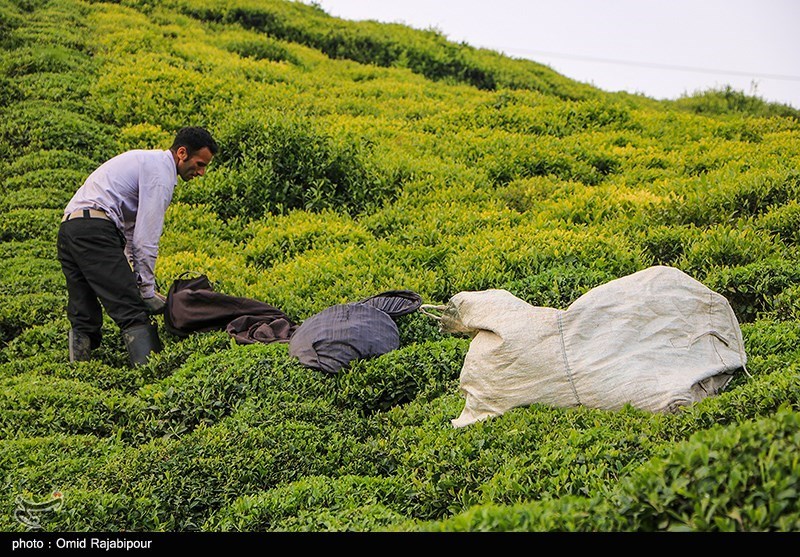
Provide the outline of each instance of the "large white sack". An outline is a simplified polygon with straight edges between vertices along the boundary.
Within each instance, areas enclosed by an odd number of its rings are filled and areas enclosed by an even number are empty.
[[[460,390],[466,400],[462,414],[451,423],[458,428],[492,416],[499,416],[511,408],[538,403],[561,407],[581,406],[613,410],[628,404],[651,412],[671,412],[720,392],[747,363],[739,323],[726,299],[676,268],[655,266],[601,285],[587,292],[564,310],[531,305],[502,289],[458,293],[449,300],[439,320],[442,331],[472,335],[460,376]]]

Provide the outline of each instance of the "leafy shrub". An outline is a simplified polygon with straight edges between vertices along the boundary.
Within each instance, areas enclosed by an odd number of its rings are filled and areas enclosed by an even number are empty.
[[[93,352],[93,359],[87,362],[68,363],[67,333],[69,325],[64,318],[51,327],[34,327],[26,330],[11,342],[5,352],[11,359],[6,366],[6,371],[18,374],[25,374],[29,377],[52,377],[86,384],[93,388],[104,390],[110,389],[132,395],[150,378],[142,374],[142,370],[133,368],[122,362],[99,356],[97,351]],[[116,432],[124,431],[125,419],[117,427]],[[33,347],[42,349],[33,355],[29,354]],[[125,349],[120,346],[114,349]]]
[[[0,342],[4,345],[19,335],[26,328],[53,321],[54,315],[62,314],[66,305],[65,290],[59,264],[54,255],[55,247],[52,243],[44,253],[36,253],[33,242],[22,243],[10,241],[0,245],[7,248],[7,252],[0,267],[0,298],[3,302],[0,308]],[[24,341],[21,345],[22,352],[16,356],[26,356],[36,352],[36,348],[28,347],[26,351]]]
[[[47,170],[34,170],[15,176],[8,177],[3,184],[6,191],[16,191],[20,192],[25,190],[40,189],[56,189],[65,193],[69,193],[70,197],[80,186],[89,174],[83,171],[64,168],[54,168]]]
[[[119,423],[124,423],[129,415],[141,413],[141,403],[136,399],[113,391],[90,388],[84,383],[51,377],[44,381],[33,381],[23,376],[4,379],[1,398],[3,411],[0,415],[0,430],[6,439],[38,436],[59,433],[83,435],[90,434],[101,437],[110,435]]]
[[[758,320],[750,323],[742,324],[746,352],[750,357],[754,356],[767,357],[771,355],[779,355],[790,354],[797,351],[800,346],[800,324],[793,322],[774,322],[770,320]]]
[[[745,266],[767,258],[771,255],[777,255],[777,248],[772,242],[770,238],[757,232],[751,227],[744,227],[733,229],[726,226],[713,226],[707,228],[702,236],[696,239],[692,245],[687,247],[679,264],[682,269],[693,276],[702,276],[703,269],[709,271],[718,267],[734,267]]]
[[[464,47],[456,48],[448,44],[441,35],[433,31],[418,31],[412,35],[398,26],[397,35],[417,38],[411,43],[398,41],[388,37],[372,22],[350,23],[340,22],[332,32],[319,33],[314,25],[321,15],[303,6],[294,9],[304,10],[305,18],[287,18],[281,10],[271,6],[198,7],[191,5],[182,6],[184,12],[202,20],[241,24],[245,29],[254,29],[278,38],[301,43],[317,48],[332,58],[348,58],[362,63],[386,66],[394,64],[405,66],[431,79],[450,79],[466,82],[483,89],[495,89],[495,83],[490,73],[469,60],[463,55]],[[328,19],[329,26],[334,21]]]
[[[296,118],[272,118],[264,123],[251,119],[233,122],[229,130],[221,130],[219,141],[227,147],[219,156],[219,167],[199,186],[182,190],[177,197],[182,202],[208,204],[225,220],[236,216],[258,219],[272,213],[281,214],[297,208],[314,212],[329,209],[356,214],[378,205],[395,193],[392,184],[385,184],[372,171],[362,146],[355,143],[338,143],[330,136],[317,132],[311,122]]]
[[[144,531],[155,532],[174,531],[177,525],[166,516],[154,516],[154,509],[158,503],[150,497],[144,496],[135,497],[128,494],[115,492],[104,488],[99,488],[87,482],[76,485],[64,482],[65,487],[61,489],[65,503],[55,512],[47,513],[41,520],[42,530],[56,532],[69,530],[105,532]],[[16,520],[9,527],[8,531],[21,531],[24,527]],[[46,495],[30,498],[36,500],[49,500]],[[121,451],[118,458],[126,458],[125,453]]]
[[[109,464],[107,474],[114,484],[127,477],[125,491],[146,505],[147,513],[132,512],[118,517],[118,524],[126,529],[152,530],[165,527],[170,530],[196,531],[213,511],[241,496],[242,492],[262,491],[301,477],[323,475],[373,475],[376,471],[370,464],[372,458],[357,441],[361,428],[354,416],[326,410],[324,404],[309,405],[286,402],[283,411],[244,409],[224,422],[212,427],[202,426],[180,438],[157,439],[139,446],[125,458]],[[291,415],[296,409],[300,415]]]
[[[795,198],[785,203],[769,207],[754,223],[755,227],[760,230],[764,230],[778,235],[782,241],[788,245],[796,246],[800,245],[800,203]]]
[[[642,242],[642,247],[654,265],[663,265],[674,266],[685,257],[686,251],[702,236],[703,231],[692,226],[652,226],[644,231]]]
[[[60,108],[82,114],[85,108],[85,99],[90,93],[90,84],[80,73],[74,72],[72,73],[38,73],[24,76],[16,81],[25,100],[33,100],[57,103]]]
[[[797,443],[798,414],[784,408],[771,420],[760,420],[729,428],[714,427],[699,433],[665,458],[654,460],[623,484],[612,500],[623,518],[637,518],[627,527],[640,531],[668,530],[707,531],[794,531],[800,523],[800,510],[797,492],[789,471],[797,464],[791,448]]]
[[[64,294],[33,293],[12,295],[0,294],[0,298],[3,302],[0,312],[0,342],[6,343],[21,333],[23,329],[48,320],[64,311],[66,302]]]
[[[557,499],[502,506],[490,503],[474,507],[453,518],[439,522],[407,523],[394,528],[400,530],[447,531],[793,531],[798,525],[797,495],[786,472],[796,463],[790,448],[796,441],[797,414],[782,408],[777,421],[763,419],[729,427],[715,426],[671,448],[668,456],[653,459],[636,470],[608,492],[587,498],[568,496]],[[750,466],[756,462],[762,462],[763,466]]]
[[[466,343],[461,339],[448,339],[435,343],[422,343],[408,346],[368,361],[355,361],[335,376],[336,399],[340,405],[354,408],[366,416],[421,398],[429,400],[453,389],[466,353]]]
[[[0,76],[0,109],[10,105],[13,103],[17,102],[23,98],[23,92],[16,82],[17,81],[4,76]]]
[[[0,73],[9,77],[16,78],[35,73],[52,73],[69,72],[79,69],[85,69],[90,60],[89,56],[61,46],[41,46],[39,47],[24,47],[4,52],[0,60]]]
[[[297,480],[287,485],[253,495],[242,496],[213,515],[202,527],[211,531],[251,531],[255,532],[274,531],[372,531],[381,530],[405,518],[402,514],[404,500],[411,497],[408,487],[396,478],[377,478],[357,476],[345,476],[334,478],[322,476],[314,476]]]
[[[17,7],[9,2],[4,2],[0,7],[0,44],[4,49],[13,47],[12,35],[12,31],[22,25],[24,21]]]
[[[558,146],[559,139],[543,138],[536,142],[525,145],[506,145],[498,144],[484,162],[490,180],[496,184],[503,185],[515,180],[539,176],[553,176],[565,181],[575,181],[590,185],[595,185],[603,181],[606,176],[617,171],[619,164],[614,155],[595,150],[590,151],[570,141]]]
[[[720,207],[725,213],[738,216],[753,216],[761,214],[770,208],[786,204],[789,200],[796,199],[800,191],[800,175],[795,169],[787,170],[776,169],[766,172],[761,171],[750,173],[742,177],[734,183],[728,183],[725,188],[719,188],[722,194],[719,203]]]
[[[0,280],[3,284],[2,293],[13,296],[38,295],[50,293],[61,293],[65,287],[60,265],[55,256],[55,245],[49,245],[46,254],[39,254],[32,251],[27,243],[23,244],[9,242],[3,245],[7,247],[9,256],[4,258],[0,264]]]
[[[354,302],[390,290],[412,290],[428,300],[434,284],[433,271],[420,265],[415,259],[415,249],[403,248],[384,242],[370,250],[366,247],[347,245],[340,247],[331,246],[308,250],[288,262],[275,264],[266,271],[259,270],[246,290],[257,294],[249,296],[264,300],[281,309],[297,322],[336,304]]]
[[[9,363],[5,370],[11,374],[18,374],[35,372],[44,374],[52,373],[54,368],[61,367],[66,360],[67,348],[66,335],[69,325],[65,325],[66,315],[61,319],[52,318],[42,324],[26,324],[24,328],[20,326],[20,333],[12,338],[2,350],[3,361]]]
[[[30,179],[40,185],[53,185],[44,178],[48,173],[52,174],[54,180],[65,185],[74,178],[80,176],[82,181],[96,166],[95,160],[70,150],[58,149],[43,149],[27,154],[21,154],[10,161],[4,169],[7,175],[5,184],[11,189],[24,185],[25,180]],[[35,173],[24,180],[16,180],[14,179],[29,173]],[[62,181],[61,176],[69,175],[69,179]]]
[[[721,88],[713,88],[690,95],[686,95],[673,102],[679,108],[699,114],[716,115],[738,113],[757,116],[782,116],[794,118],[800,120],[800,111],[786,104],[768,102],[756,95],[748,95],[729,86]]]
[[[248,262],[262,268],[267,268],[275,263],[280,263],[294,258],[308,250],[335,248],[345,245],[363,245],[373,237],[354,223],[350,217],[325,210],[318,214],[310,214],[294,210],[287,215],[270,219],[257,227],[250,225],[256,230],[242,253]]]
[[[223,67],[214,73],[202,72],[205,67],[196,61],[197,52],[193,53],[191,60],[187,61],[166,51],[127,52],[123,49],[118,54],[118,58],[104,66],[98,78],[91,83],[90,94],[92,99],[91,112],[101,123],[122,128],[137,125],[144,122],[159,126],[166,130],[176,130],[190,123],[207,127],[209,131],[214,132],[213,119],[209,115],[227,97],[240,97],[246,93],[246,83],[240,83],[237,75],[234,79]],[[110,27],[119,33],[118,22],[111,22]],[[134,40],[133,48],[142,49],[142,44]],[[165,40],[162,34],[158,39]]]
[[[651,220],[661,224],[693,224],[704,227],[716,224],[729,224],[738,220],[761,215],[774,207],[788,202],[797,196],[798,182],[794,169],[776,167],[765,161],[766,169],[754,164],[753,168],[738,170],[734,175],[729,162],[724,162],[722,168],[709,172],[704,176],[691,179],[680,179],[675,182],[669,199],[652,209],[649,216]]]
[[[175,135],[164,130],[159,126],[147,123],[131,124],[121,129],[119,137],[120,149],[124,151],[134,149],[168,149],[172,144]]]
[[[800,271],[794,263],[776,258],[766,257],[762,260],[740,266],[716,269],[709,272],[704,279],[704,283],[727,298],[740,321],[749,322],[764,314],[775,310],[775,298],[800,280]]]
[[[782,320],[796,320],[800,319],[800,287],[794,285],[786,288],[781,292],[775,296],[773,303],[774,311],[777,319]]]
[[[593,285],[604,277],[619,277],[639,270],[641,266],[636,253],[631,250],[624,238],[606,236],[598,231],[590,229],[560,230],[535,229],[520,226],[513,229],[504,230],[499,228],[463,237],[447,262],[447,271],[452,282],[445,285],[449,291],[434,291],[434,298],[445,300],[460,291],[504,288],[531,303],[553,303],[551,296],[536,290],[543,287],[550,291],[563,303],[575,299],[576,289],[560,293],[558,283],[577,288],[578,284]]]
[[[296,64],[300,64],[300,60],[295,56],[284,45],[279,42],[264,36],[255,36],[251,37],[231,40],[224,45],[225,48],[243,57],[252,58],[256,60],[268,60],[278,62],[284,61]]]
[[[400,339],[400,347],[404,347],[412,344],[434,342],[445,340],[448,336],[441,331],[436,320],[417,311],[411,314],[407,315],[395,320],[397,325]]]
[[[595,99],[570,102],[559,102],[554,98],[543,95],[535,95],[525,91],[511,91],[503,90],[471,110],[455,114],[452,121],[459,129],[481,127],[525,134],[529,136],[545,135],[562,137],[586,131],[605,129],[624,129],[633,123],[628,109],[620,104],[600,101]]]
[[[161,245],[166,252],[205,253],[214,256],[223,256],[235,253],[243,253],[245,249],[239,246],[249,244],[252,232],[241,222],[246,219],[236,218],[224,222],[207,205],[189,205],[179,202],[173,202],[168,209],[165,219],[165,231],[162,237]],[[189,268],[185,271],[202,271],[198,269]]]
[[[547,202],[559,203],[569,199],[577,184],[565,182],[552,176],[536,176],[524,178],[515,179],[497,190],[497,197],[509,208],[522,213],[534,210],[541,210],[543,205]]]
[[[73,435],[54,434],[31,438],[3,439],[0,460],[0,473],[5,479],[12,473],[15,478],[15,484],[5,484],[3,495],[12,500],[20,496],[32,501],[47,501],[51,499],[53,492],[61,492],[64,502],[58,510],[40,515],[42,528],[46,531],[57,528],[56,524],[76,523],[80,521],[80,510],[85,510],[84,505],[77,504],[78,493],[89,486],[102,483],[104,464],[107,456],[112,455],[122,457],[122,448],[114,438],[101,439],[92,435]],[[0,527],[4,532],[26,531],[26,527],[15,519],[13,513],[6,513],[0,521]],[[90,507],[101,499],[97,498],[90,502]]]
[[[288,360],[281,362],[274,357],[275,350],[285,354],[286,345],[258,346],[250,350],[224,351],[188,359],[182,367],[157,385],[145,385],[140,393],[141,398],[147,401],[148,413],[144,422],[131,424],[133,435],[150,437],[163,435],[178,436],[192,430],[199,424],[213,424],[230,414],[237,404],[251,396],[280,396],[280,392],[266,393],[281,378],[286,381],[297,381],[295,374],[311,374],[304,369],[294,370],[300,364]],[[270,356],[264,357],[265,350]],[[213,343],[212,348],[219,344]]]
[[[60,45],[72,49],[81,50],[86,49],[87,35],[87,13],[85,5],[71,2],[30,0],[17,3],[23,18],[19,25],[15,26],[9,38],[14,47],[54,45]]]
[[[17,104],[6,110],[0,128],[0,160],[32,153],[41,150],[70,150],[94,160],[102,160],[114,155],[118,148],[111,129],[84,116],[65,110],[46,102],[30,102]]]
[[[15,209],[3,215],[0,225],[0,241],[18,240],[22,241],[35,238],[42,238],[55,242],[58,227],[62,214],[62,210],[36,208],[34,209]]]
[[[21,494],[39,500],[61,488],[65,506],[46,517],[45,529],[61,531],[326,530],[532,530],[536,531],[797,530],[796,414],[800,407],[797,286],[798,119],[742,97],[701,112],[627,93],[609,94],[572,81],[542,65],[448,42],[438,32],[331,18],[317,6],[274,0],[76,2],[72,0],[0,1],[0,298],[0,408],[0,467],[7,501]],[[457,379],[470,339],[442,334],[435,321],[419,312],[399,318],[400,350],[352,366],[333,377],[303,367],[288,355],[286,343],[239,346],[223,331],[173,338],[156,316],[164,348],[143,367],[129,368],[120,330],[105,317],[102,344],[90,362],[67,363],[65,295],[53,239],[64,200],[100,162],[128,148],[166,148],[177,128],[190,123],[209,127],[222,148],[206,178],[178,186],[160,246],[158,281],[190,271],[207,273],[220,292],[265,300],[299,320],[323,309],[391,289],[414,289],[429,303],[442,303],[462,289],[506,288],[532,304],[563,308],[592,287],[656,263],[680,267],[730,299],[742,323],[749,372],[736,374],[725,391],[672,415],[530,405],[459,430],[450,424],[465,404]],[[22,525],[6,512],[0,530],[21,531]]]
[[[535,306],[565,309],[574,301],[591,289],[619,277],[610,270],[594,268],[590,265],[580,266],[568,263],[566,264],[556,264],[536,274],[510,280],[504,287],[518,297]]]
[[[56,209],[61,209],[66,206],[72,195],[70,192],[65,192],[61,190],[52,188],[38,188],[40,189],[19,191],[5,194],[2,201],[0,201],[0,209],[4,210],[41,208]]]

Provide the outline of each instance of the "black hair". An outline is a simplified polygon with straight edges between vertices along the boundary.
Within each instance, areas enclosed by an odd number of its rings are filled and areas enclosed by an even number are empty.
[[[190,156],[195,152],[205,147],[214,155],[218,152],[218,145],[207,130],[201,127],[195,127],[191,126],[180,129],[177,134],[171,147],[171,151],[176,151],[181,146],[186,147]]]

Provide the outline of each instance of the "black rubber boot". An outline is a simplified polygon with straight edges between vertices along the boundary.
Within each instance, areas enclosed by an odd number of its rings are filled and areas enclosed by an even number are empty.
[[[70,329],[68,334],[69,354],[69,361],[72,362],[89,361],[91,358],[91,344],[89,336],[74,329]]]
[[[132,367],[145,365],[149,359],[150,354],[160,352],[162,347],[156,327],[151,324],[143,324],[130,327],[122,331],[122,336],[129,356],[129,360]]]

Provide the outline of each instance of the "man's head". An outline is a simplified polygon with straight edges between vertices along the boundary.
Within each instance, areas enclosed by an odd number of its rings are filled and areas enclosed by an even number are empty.
[[[208,131],[200,127],[185,127],[179,130],[170,149],[175,159],[177,171],[183,180],[188,181],[197,176],[202,176],[211,160],[218,150],[218,146]]]

